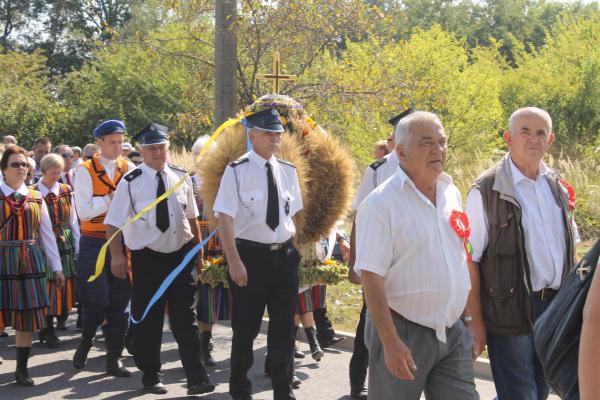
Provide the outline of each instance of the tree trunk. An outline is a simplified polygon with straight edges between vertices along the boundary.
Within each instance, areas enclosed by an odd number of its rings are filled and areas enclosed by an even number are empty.
[[[237,54],[237,44],[235,28],[235,23],[237,16],[237,0],[219,0],[215,2],[215,118],[214,124],[216,128],[223,122],[229,118],[235,116],[237,112],[237,75],[236,77],[238,63]]]

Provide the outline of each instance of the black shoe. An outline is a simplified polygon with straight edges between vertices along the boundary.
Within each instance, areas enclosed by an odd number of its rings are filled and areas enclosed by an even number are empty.
[[[321,348],[327,348],[331,347],[344,340],[345,340],[345,337],[339,337],[335,336],[330,339],[322,341],[319,341]]]
[[[250,396],[234,397],[233,396],[233,400],[253,400],[253,397],[249,395]]]
[[[294,389],[298,389],[302,383],[302,382],[297,376],[293,375],[292,380],[292,386]]]
[[[47,328],[40,330],[39,335],[39,339],[40,343],[45,343],[46,346],[50,348],[57,348],[60,346],[61,342],[56,335],[53,326],[48,326]]]
[[[86,367],[88,354],[90,350],[92,345],[92,341],[82,338],[82,339],[74,355],[73,360],[73,365],[75,369],[80,370]]]
[[[160,378],[161,374],[158,372],[144,372],[142,378],[142,383],[145,391],[155,394],[167,394],[167,389],[162,383]]]
[[[56,329],[58,330],[65,331],[67,330],[66,323],[66,321],[64,320],[58,320],[57,323]]]
[[[131,372],[122,365],[121,361],[113,357],[107,358],[106,373],[112,376],[119,377],[131,377]]]
[[[149,386],[144,385],[144,391],[154,394],[166,394],[167,392],[167,388],[160,382],[156,383],[156,384]]]
[[[350,395],[351,399],[363,400],[367,400],[368,398],[368,393],[367,388],[363,386],[362,388],[356,389],[352,389]]]
[[[302,359],[305,358],[305,354],[298,349],[296,345],[294,351],[294,358],[298,359]]]
[[[29,377],[27,365],[30,352],[30,347],[16,347],[17,355],[17,364],[15,374],[15,379],[18,384],[26,386],[34,386],[34,381]]]
[[[207,381],[207,382],[200,383],[189,385],[188,386],[187,395],[194,395],[208,393],[213,392],[215,389],[215,385]]]
[[[201,334],[201,347],[202,361],[205,366],[216,366],[216,363],[211,354],[210,344],[211,336],[211,331],[203,331]]]
[[[28,375],[27,370],[23,371],[17,370],[15,373],[15,379],[18,385],[19,384],[25,386],[34,386],[34,382]]]
[[[304,328],[305,332],[309,345],[312,357],[315,361],[319,362],[324,355],[323,351],[319,345],[316,338],[316,331],[314,327]]]

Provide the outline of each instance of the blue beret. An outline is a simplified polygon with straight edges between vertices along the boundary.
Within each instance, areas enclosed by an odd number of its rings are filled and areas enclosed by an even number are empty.
[[[150,123],[149,125],[141,129],[133,138],[133,140],[137,141],[141,146],[168,143],[168,128],[164,126],[154,123]]]
[[[96,138],[100,138],[106,134],[117,133],[125,133],[125,125],[122,121],[118,120],[108,120],[103,122],[94,129],[93,133]]]
[[[388,122],[395,128],[397,124],[401,119],[414,112],[414,109],[410,108],[390,119],[389,120]]]
[[[268,109],[254,113],[245,117],[245,124],[248,128],[252,128],[266,131],[277,132],[283,132],[284,130],[280,116],[278,112],[275,108],[268,108]]]

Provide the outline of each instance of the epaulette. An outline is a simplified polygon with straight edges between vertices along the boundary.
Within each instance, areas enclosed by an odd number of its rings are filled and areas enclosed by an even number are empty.
[[[387,162],[388,158],[385,158],[385,157],[376,161],[369,165],[369,167],[373,169],[375,171],[381,166]]]
[[[240,165],[249,161],[249,158],[245,157],[240,159],[239,159],[230,163],[229,166],[233,168],[234,168]]]
[[[288,161],[276,158],[278,159],[276,160],[283,164],[290,166],[294,168],[296,168],[294,164]]]
[[[170,164],[168,164],[169,168],[176,171],[181,172],[185,174],[189,172],[181,167]]]
[[[130,183],[136,178],[142,174],[142,170],[140,168],[136,168],[134,169],[125,175],[124,175],[123,179]]]

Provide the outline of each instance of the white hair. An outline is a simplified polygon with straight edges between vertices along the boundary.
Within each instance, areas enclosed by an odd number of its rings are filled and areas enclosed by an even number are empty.
[[[418,121],[425,121],[436,122],[441,124],[439,117],[435,114],[431,112],[423,111],[416,111],[401,119],[397,124],[394,131],[395,135],[396,145],[400,144],[407,145],[409,141],[410,137],[410,128],[413,122]]]
[[[546,121],[549,128],[548,135],[552,130],[552,120],[548,112],[540,108],[536,107],[525,107],[517,110],[512,113],[509,119],[509,131],[514,134],[514,125],[517,119],[523,116],[527,116],[534,115],[539,117]]]

